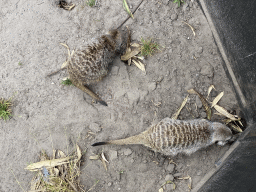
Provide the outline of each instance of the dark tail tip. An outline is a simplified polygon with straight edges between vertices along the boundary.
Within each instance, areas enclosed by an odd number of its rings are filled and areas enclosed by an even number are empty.
[[[109,143],[105,142],[97,142],[91,145],[94,146],[105,145]]]
[[[108,106],[106,102],[101,100],[102,101],[98,101],[99,103],[105,106]]]

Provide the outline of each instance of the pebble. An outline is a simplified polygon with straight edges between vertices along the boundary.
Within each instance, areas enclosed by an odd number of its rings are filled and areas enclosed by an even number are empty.
[[[202,117],[200,118],[206,118],[206,112],[202,111],[204,112],[201,112],[200,116]]]
[[[174,177],[173,175],[169,174],[167,176],[166,174],[165,181],[173,181]]]
[[[201,47],[199,47],[197,51],[197,53],[202,53],[203,52],[203,48]]]
[[[197,108],[202,108],[202,103],[199,97],[197,95],[196,100],[196,105],[199,107]]]
[[[148,89],[150,91],[154,91],[156,88],[156,82],[151,82],[150,84],[149,82]]]
[[[108,185],[109,187],[112,186],[112,182],[109,182]]]
[[[109,152],[109,157],[111,161],[117,159],[117,151],[111,150]]]
[[[214,70],[212,66],[208,64],[204,65],[203,66],[201,69],[201,72],[200,73],[204,76],[206,76],[210,78],[211,77],[213,77],[213,70]]]
[[[178,15],[176,14],[172,14],[171,17],[172,20],[176,20],[178,17]]]
[[[128,155],[132,154],[132,150],[128,148],[129,149],[125,149],[124,152],[125,157],[126,156],[130,156]]]
[[[113,75],[117,75],[119,71],[119,68],[121,67],[117,66],[113,66],[111,70],[111,72]]]
[[[179,177],[183,175],[183,173],[176,173],[172,176],[177,177]]]
[[[169,164],[166,169],[169,173],[172,173],[174,169],[174,164]]]
[[[92,131],[97,133],[101,131],[101,126],[100,128],[99,124],[95,123],[91,123],[93,124],[90,124],[89,129]]]
[[[168,184],[164,185],[166,186],[166,191],[169,192],[174,190],[174,184]]]
[[[199,176],[203,173],[202,172],[200,169],[197,173],[198,177]]]

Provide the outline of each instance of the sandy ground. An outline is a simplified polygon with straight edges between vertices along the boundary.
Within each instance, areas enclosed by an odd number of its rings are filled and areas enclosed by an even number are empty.
[[[161,51],[145,60],[146,68],[146,74],[134,66],[128,66],[121,61],[119,57],[115,59],[109,74],[105,79],[96,85],[90,87],[108,103],[108,107],[93,103],[91,98],[75,87],[61,85],[61,80],[68,75],[65,70],[50,78],[46,78],[47,74],[61,67],[62,63],[67,59],[67,50],[58,43],[65,43],[72,49],[78,48],[91,42],[95,38],[118,26],[127,16],[122,6],[122,1],[110,0],[99,0],[96,7],[81,6],[85,3],[79,0],[73,0],[77,7],[69,12],[57,7],[54,0],[1,0],[0,5],[0,42],[0,96],[6,98],[14,95],[13,118],[6,122],[0,120],[0,139],[1,143],[0,154],[0,192],[22,191],[17,181],[27,191],[34,173],[24,170],[27,165],[38,160],[39,153],[43,148],[48,154],[52,154],[52,148],[71,151],[76,142],[85,152],[80,180],[87,190],[99,180],[98,184],[91,190],[99,192],[126,191],[156,192],[166,180],[172,180],[176,185],[176,191],[189,191],[187,180],[178,180],[176,177],[191,176],[193,188],[230,146],[219,147],[215,145],[188,156],[182,155],[172,158],[176,164],[169,164],[166,160],[162,167],[156,164],[160,159],[152,152],[143,146],[106,146],[94,148],[90,146],[94,142],[120,138],[137,134],[143,131],[153,123],[172,115],[180,105],[190,88],[195,88],[205,95],[209,86],[213,83],[218,91],[213,93],[213,97],[223,90],[225,94],[219,104],[228,109],[237,108],[237,103],[230,85],[222,67],[222,62],[206,19],[196,2],[188,1],[179,8],[172,1],[164,0],[145,0],[135,15],[135,20],[130,19],[127,23],[132,32],[132,40],[140,40],[140,38],[152,38],[162,46]],[[193,116],[184,108],[179,119],[205,118],[206,115],[198,98],[190,96],[187,106],[191,109]],[[89,160],[89,156],[103,151],[109,161],[107,172],[99,161]],[[195,38],[190,28],[180,21],[186,21],[195,28]],[[132,11],[140,0],[128,1]],[[164,187],[164,191],[171,191],[173,186],[169,184]],[[195,102],[199,110],[195,111]]]

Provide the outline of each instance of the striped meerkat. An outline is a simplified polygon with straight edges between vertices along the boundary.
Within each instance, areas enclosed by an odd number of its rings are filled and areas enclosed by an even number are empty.
[[[184,153],[188,155],[195,152],[200,149],[204,148],[217,142],[219,146],[220,145],[225,145],[233,136],[231,130],[223,124],[216,122],[211,122],[207,120],[202,119],[188,120],[174,120],[169,118],[165,118],[155,125],[152,126],[147,130],[137,135],[133,136],[123,139],[104,142],[99,142],[92,145],[93,146],[112,144],[120,145],[135,144],[141,144],[152,149],[153,151],[161,153],[165,155],[170,155],[174,156],[180,153]]]

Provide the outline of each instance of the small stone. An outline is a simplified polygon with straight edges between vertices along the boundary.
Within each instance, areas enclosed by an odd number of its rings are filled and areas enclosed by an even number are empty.
[[[202,117],[200,118],[206,118],[206,112],[202,111],[204,112],[201,112],[200,116]]]
[[[166,185],[166,190],[167,192],[175,190],[174,189],[174,184],[166,184],[165,187]]]
[[[100,128],[99,124],[95,123],[91,123],[93,124],[90,124],[89,129],[92,131],[97,133],[101,131],[101,126]]]
[[[201,72],[200,73],[204,76],[206,76],[210,78],[211,77],[213,77],[213,69],[214,71],[213,67],[209,64],[205,64],[201,69]]]
[[[149,91],[154,91],[156,88],[156,82],[151,82],[153,83],[149,83],[148,88]]]
[[[131,103],[138,103],[140,96],[139,91],[136,91],[132,92],[127,92],[127,94],[128,98]]]
[[[109,152],[109,157],[111,161],[117,159],[117,151],[111,150]]]
[[[109,182],[108,185],[109,187],[112,186],[112,182]]]
[[[169,164],[166,169],[169,173],[172,173],[174,169],[174,164]]]
[[[197,53],[202,53],[203,52],[203,48],[201,47],[199,47],[197,51]]]
[[[197,173],[198,177],[199,176],[203,173],[202,172],[200,169]]]
[[[148,171],[148,167],[147,164],[141,164],[139,167],[139,171],[142,173]]]
[[[197,95],[196,97],[196,106],[197,104],[198,108],[202,108],[202,103],[199,97]]]
[[[114,98],[118,99],[119,97],[124,96],[124,94],[127,92],[124,90],[120,90],[116,92],[115,91]]]
[[[144,162],[146,165],[147,161],[148,160],[143,160],[143,164]]]
[[[182,173],[176,173],[172,176],[177,177],[179,177],[183,175]]]
[[[113,66],[111,70],[111,72],[113,75],[117,75],[119,71],[119,66]]]
[[[178,17],[178,15],[176,14],[172,14],[171,17],[172,20],[176,20]]]
[[[173,175],[169,174],[167,176],[166,174],[165,181],[173,181],[174,177]]]
[[[128,155],[132,154],[132,150],[128,148],[129,149],[125,149],[124,152],[125,157],[126,156],[130,156]]]
[[[118,188],[118,191],[122,190],[120,189],[122,188]]]

